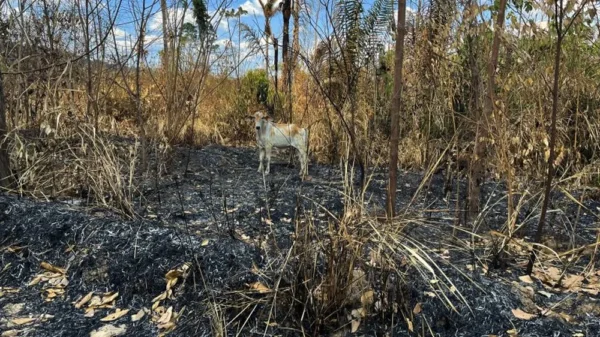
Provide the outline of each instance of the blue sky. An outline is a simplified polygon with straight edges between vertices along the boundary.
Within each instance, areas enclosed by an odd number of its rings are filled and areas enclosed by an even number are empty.
[[[216,9],[225,7],[231,9],[243,8],[247,13],[242,16],[240,22],[252,28],[258,33],[262,33],[264,28],[264,17],[258,0],[208,0],[208,8],[212,16]],[[221,52],[227,44],[231,45],[236,52],[240,46],[242,57],[250,52],[248,43],[242,35],[240,42],[238,38],[239,23],[237,18],[224,18],[217,14],[214,18],[214,24],[219,22],[217,31],[218,37],[216,44],[220,46]],[[326,35],[325,18],[322,8],[320,16],[316,14],[318,1],[306,1],[313,14],[310,24],[305,22],[301,27],[301,45],[306,49],[315,44],[315,39],[319,39],[319,35]],[[135,21],[131,14],[131,7],[135,7],[135,12],[139,12],[142,0],[125,0],[115,31],[125,46],[128,40],[134,41],[137,34],[135,24],[131,21]],[[152,15],[149,21],[147,42],[151,53],[155,54],[162,49],[162,16],[159,10],[159,3],[157,2],[151,9]],[[190,9],[185,11],[172,0],[167,0],[169,5],[172,18],[182,19],[186,22],[194,22],[194,18]],[[272,31],[281,41],[282,29],[282,15],[279,11],[271,20]],[[245,66],[252,67],[262,65],[264,61],[262,53],[248,58]],[[318,25],[321,33],[315,36],[313,25]],[[371,6],[372,0],[367,0],[364,5],[367,10]],[[416,5],[410,0],[408,5],[416,10]],[[146,0],[147,4],[158,0]],[[271,47],[270,54],[272,58],[273,52]],[[115,3],[119,0],[109,0]]]
[[[102,16],[107,19],[109,13],[114,17],[117,3],[121,2],[114,29],[114,41],[123,51],[130,50],[137,36],[136,22],[139,18],[142,4],[146,4],[151,15],[148,24],[146,43],[149,52],[148,57],[150,63],[158,61],[158,53],[162,48],[162,16],[160,12],[159,0],[108,0],[102,4],[98,10],[103,11]],[[304,51],[310,50],[317,40],[328,35],[327,22],[323,8],[318,5],[327,2],[331,5],[335,0],[304,0],[311,15],[311,22],[302,22],[301,29],[301,46]],[[239,45],[242,60],[250,51],[247,41],[242,37],[241,42],[238,38],[239,24],[237,18],[223,18],[219,15],[214,15],[214,23],[219,22],[217,32],[218,36],[216,44],[220,46],[221,53],[229,45],[229,53],[237,54]],[[214,14],[217,8],[244,8],[248,13],[241,17],[241,22],[253,28],[258,34],[262,34],[264,27],[264,17],[258,0],[207,0],[210,14]],[[176,19],[188,22],[195,22],[190,7],[185,13],[180,4],[182,0],[167,0],[171,20]],[[281,41],[282,27],[282,15],[279,11],[272,19],[271,24],[273,32]],[[64,8],[72,8],[74,4],[84,5],[84,0],[47,0],[54,6]],[[244,67],[249,68],[260,66],[265,63],[262,53],[247,57]],[[538,9],[531,17],[543,26],[546,19]],[[3,6],[2,10],[14,11],[18,6],[18,0],[8,0],[8,4],[12,9]],[[417,8],[417,0],[407,0],[409,11],[416,12]],[[19,0],[26,4],[37,3],[39,9],[40,0]],[[367,11],[373,0],[366,0],[364,4]],[[81,32],[74,31],[76,41],[81,38]],[[478,3],[488,3],[492,0],[479,0]],[[489,19],[489,11],[482,19]],[[98,0],[89,0],[93,5]],[[113,36],[108,39],[112,44]],[[270,56],[273,52],[271,47]]]

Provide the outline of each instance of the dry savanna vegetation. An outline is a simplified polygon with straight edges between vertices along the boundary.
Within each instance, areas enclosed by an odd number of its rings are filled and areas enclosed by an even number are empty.
[[[600,218],[600,3],[595,0],[397,0],[0,0],[0,332],[0,336],[352,336],[597,336],[600,326]],[[279,123],[294,123],[308,129],[309,177],[298,177],[299,163],[290,150],[276,152],[268,175],[257,172],[255,125],[246,118],[260,110]]]

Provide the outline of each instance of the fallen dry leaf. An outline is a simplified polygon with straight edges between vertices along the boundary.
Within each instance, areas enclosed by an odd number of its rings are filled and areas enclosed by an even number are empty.
[[[119,292],[116,292],[113,294],[103,296],[100,305],[102,305],[107,304],[111,302],[117,298],[119,294]]]
[[[40,274],[38,275],[36,275],[28,284],[28,286],[32,286],[37,284],[41,281],[43,276]]]
[[[165,278],[168,280],[177,279],[177,278],[182,276],[183,272],[177,269],[172,269],[174,270],[171,270],[165,274]]]
[[[413,310],[414,315],[415,314],[417,314],[421,313],[422,309],[422,305],[420,302],[416,304]]]
[[[162,314],[160,318],[158,319],[157,324],[165,324],[171,321],[172,316],[173,312],[173,308],[171,305],[166,311],[166,312]]]
[[[366,316],[366,312],[363,307],[359,309],[355,309],[351,311],[351,316],[357,319],[359,319]]]
[[[412,321],[408,318],[406,318],[407,326],[408,330],[411,332],[415,331],[414,330]]]
[[[168,279],[166,287],[167,290],[171,290],[172,287],[177,283],[178,279],[179,278],[171,278],[173,279]]]
[[[165,299],[166,299],[167,295],[167,294],[168,293],[164,292],[162,293],[154,298],[153,298],[151,302],[156,302],[161,301]]]
[[[129,312],[129,309],[121,310],[122,309],[118,309],[113,313],[108,315],[100,320],[101,321],[107,322],[108,321],[113,321],[118,319],[125,315]]]
[[[585,278],[581,275],[568,275],[563,279],[563,283],[562,285],[566,288],[578,288],[582,283],[584,279]]]
[[[89,302],[88,307],[93,307],[98,306],[102,304],[102,300],[100,296],[96,295],[97,296],[93,296]]]
[[[519,279],[523,282],[530,284],[533,284],[534,282],[532,278],[528,275],[522,275],[524,276],[520,276]]]
[[[89,318],[93,317],[95,315],[95,311],[94,308],[90,307],[89,307],[85,310],[84,317]]]
[[[208,239],[204,239],[201,243],[201,246],[207,246],[209,242],[209,241]]]
[[[1,337],[12,337],[19,336],[19,333],[20,335],[22,331],[20,330],[13,329],[5,331],[0,334]]]
[[[361,296],[361,303],[364,308],[366,308],[370,306],[373,302],[374,292],[373,290],[367,290],[369,291],[365,291]]]
[[[126,331],[126,327],[123,323],[117,327],[109,324],[110,325],[105,325],[101,327],[97,330],[95,330],[90,333],[90,337],[113,337],[123,335]]]
[[[258,281],[248,285],[250,288],[255,290],[259,292],[260,293],[267,293],[271,291],[269,288],[260,282],[258,282]]]
[[[511,329],[506,331],[509,336],[512,337],[517,337],[518,335],[518,331],[515,329]]]
[[[351,332],[354,333],[357,331],[360,325],[360,320],[352,320],[351,323]]]
[[[132,315],[131,316],[131,320],[134,322],[138,321],[142,318],[143,318],[145,314],[145,311],[142,307],[136,314]]]
[[[549,277],[550,279],[554,281],[558,281],[559,280],[561,276],[561,272],[558,268],[554,267],[550,267],[545,273],[545,275]]]
[[[19,318],[16,318],[10,319],[10,322],[14,325],[25,325],[30,323],[36,320],[36,318],[34,317],[23,317]]]
[[[537,317],[537,315],[528,313],[523,311],[523,310],[516,308],[518,309],[513,309],[511,310],[514,316],[519,319],[526,320],[530,320],[536,317]]]
[[[598,289],[582,288],[577,288],[577,290],[590,294],[594,296],[597,296],[600,292]]]
[[[82,307],[85,304],[91,300],[93,295],[93,292],[90,292],[82,298],[77,302],[76,302],[74,306],[78,309]]]
[[[424,292],[424,294],[428,296],[433,298],[436,297],[436,294],[432,292]]]
[[[548,292],[544,291],[538,291],[538,293],[548,298],[551,298],[552,296],[552,294]]]
[[[164,336],[166,333],[167,332],[173,330],[175,327],[175,323],[171,321],[168,322],[163,324],[158,324],[157,327],[162,330],[167,330],[165,331],[164,331],[162,335]]]
[[[63,275],[67,272],[66,271],[64,268],[57,267],[50,264],[46,262],[41,262],[41,267],[47,270],[55,273],[59,273]]]

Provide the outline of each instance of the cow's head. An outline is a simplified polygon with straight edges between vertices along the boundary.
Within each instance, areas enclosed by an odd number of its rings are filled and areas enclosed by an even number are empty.
[[[256,130],[259,131],[264,128],[265,123],[271,121],[272,119],[261,111],[257,111],[252,115],[248,116],[247,118],[251,120],[254,120]]]

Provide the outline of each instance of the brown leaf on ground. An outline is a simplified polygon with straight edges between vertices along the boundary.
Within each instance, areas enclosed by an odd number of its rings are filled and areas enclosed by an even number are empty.
[[[107,304],[111,302],[117,298],[119,294],[119,292],[116,292],[112,294],[108,293],[107,295],[103,296],[100,305],[102,305]]]
[[[360,325],[360,320],[352,320],[351,323],[351,332],[354,333],[357,331]]]
[[[573,319],[570,315],[560,312],[556,312],[549,309],[545,309],[541,307],[537,306],[538,310],[542,313],[543,316],[555,318],[561,320],[562,320],[568,323],[572,321]]]
[[[109,324],[110,325],[105,325],[103,326],[97,330],[95,330],[90,333],[90,337],[114,337],[123,335],[126,331],[126,327],[123,323],[117,327]]]
[[[142,308],[135,314],[131,316],[131,320],[134,322],[138,321],[139,320],[145,316],[146,311]]]
[[[600,290],[596,289],[586,288],[577,288],[577,290],[591,295],[596,296],[600,293]]]
[[[522,275],[524,276],[520,276],[519,279],[523,282],[530,284],[534,283],[533,279],[528,275]]]
[[[47,270],[55,273],[59,273],[63,275],[67,272],[66,271],[64,268],[57,267],[46,262],[41,262],[41,267]]]
[[[16,325],[17,326],[22,325],[26,325],[31,323],[35,321],[38,318],[32,317],[22,317],[18,318],[14,318],[9,320],[12,325]]]
[[[536,317],[537,317],[537,315],[528,313],[523,311],[523,310],[516,308],[518,309],[513,309],[511,310],[514,316],[519,319],[526,320],[530,320]]]
[[[129,312],[129,309],[121,310],[122,309],[118,309],[113,313],[108,315],[100,320],[101,321],[113,321],[118,319],[125,315]]]
[[[165,278],[168,280],[177,279],[177,278],[182,276],[183,272],[177,269],[173,269],[166,273]]]
[[[271,291],[269,288],[262,283],[258,281],[248,285],[250,288],[255,290],[259,292],[260,293],[267,293]]]
[[[93,317],[95,315],[95,311],[94,308],[90,307],[89,307],[85,310],[84,317],[89,318]]]
[[[156,302],[161,301],[165,299],[166,299],[167,295],[167,294],[168,293],[164,292],[162,293],[154,298],[153,298],[151,302]]]
[[[91,300],[89,302],[88,307],[94,307],[98,306],[102,304],[102,300],[100,296],[96,295],[97,296],[92,296]]]
[[[566,289],[573,288],[578,288],[582,283],[584,279],[585,278],[581,275],[569,275],[564,278],[562,283],[563,287],[568,288]]]
[[[0,337],[13,337],[18,336],[23,332],[20,330],[12,329],[10,330],[5,331],[1,333],[0,332]]]
[[[415,314],[417,314],[421,313],[422,309],[422,305],[420,302],[416,304],[413,310],[414,315]]]
[[[87,294],[77,302],[73,305],[78,309],[81,308],[81,307],[92,299],[93,293],[94,292],[90,292]]]
[[[158,318],[157,324],[165,324],[171,321],[173,312],[173,307],[171,306],[163,313],[159,319]]]
[[[374,296],[374,291],[372,290],[366,290],[361,296],[361,303],[363,307],[364,308],[368,308],[372,305]]]

